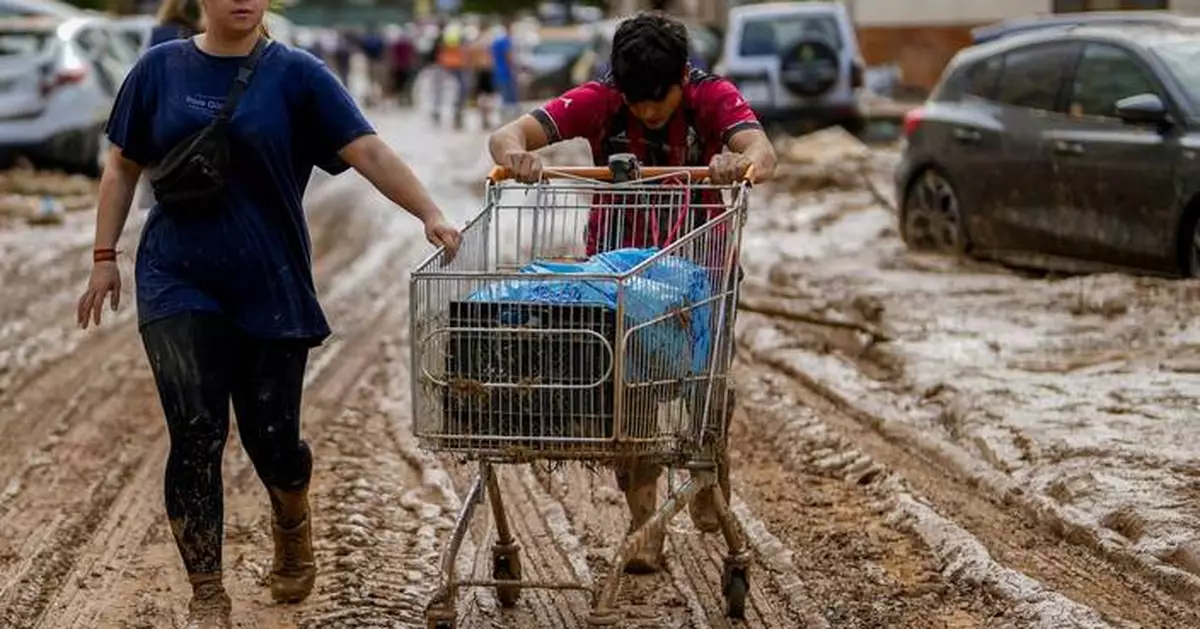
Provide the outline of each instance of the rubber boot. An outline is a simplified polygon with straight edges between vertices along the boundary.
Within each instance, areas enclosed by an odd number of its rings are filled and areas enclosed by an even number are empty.
[[[315,581],[316,569],[312,546],[310,513],[306,488],[297,491],[289,492],[272,488],[269,492],[271,497],[273,521],[274,555],[272,570],[271,593],[276,602],[292,603],[302,601],[311,593]]]
[[[704,533],[715,533],[720,531],[720,524],[715,503],[715,491],[718,486],[725,500],[725,504],[729,507],[731,494],[729,477],[728,452],[728,434],[729,425],[739,412],[736,406],[736,396],[731,390],[727,395],[727,407],[721,410],[725,417],[725,423],[721,428],[721,441],[714,450],[716,466],[717,485],[708,487],[700,491],[689,505],[689,514],[696,528]]]
[[[720,524],[715,503],[715,491],[719,487],[728,508],[730,497],[730,489],[728,463],[722,460],[718,462],[716,471],[717,479],[717,485],[707,487],[698,492],[695,498],[689,505],[689,514],[696,528],[704,533],[715,533],[720,531]]]
[[[628,468],[619,470],[617,474],[618,484],[625,494],[631,517],[628,533],[636,531],[652,518],[657,509],[657,484],[662,471],[660,466],[641,463],[632,463]],[[649,574],[661,570],[663,563],[663,550],[665,538],[665,527],[661,527],[647,536],[643,545],[637,550],[624,567],[625,571],[632,574]]]
[[[183,629],[232,629],[231,612],[231,601],[222,584],[222,573],[206,573],[190,575],[189,580],[193,588],[193,596],[189,604],[188,615]]]

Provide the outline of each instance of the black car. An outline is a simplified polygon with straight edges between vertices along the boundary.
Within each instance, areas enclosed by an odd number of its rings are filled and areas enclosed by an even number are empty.
[[[1200,22],[1182,19],[1155,25],[1110,23],[1041,29],[965,49],[952,60],[928,101],[904,120],[905,152],[896,173],[901,235],[911,249],[952,251],[1001,260],[1015,265],[1076,271],[1121,269],[1200,277]]]

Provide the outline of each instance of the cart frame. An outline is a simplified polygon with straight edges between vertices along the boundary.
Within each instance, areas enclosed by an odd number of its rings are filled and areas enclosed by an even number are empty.
[[[441,558],[440,582],[426,608],[427,629],[455,629],[457,622],[456,606],[461,588],[492,587],[502,608],[516,606],[522,589],[583,590],[593,593],[588,627],[610,627],[621,621],[617,603],[624,568],[652,534],[659,533],[704,490],[712,489],[712,505],[727,548],[722,583],[730,617],[742,618],[749,585],[749,554],[745,534],[718,483],[718,465],[724,462],[729,413],[715,410],[713,397],[720,396],[722,410],[728,402],[728,371],[732,362],[733,312],[737,302],[736,262],[753,173],[734,186],[695,185],[708,177],[708,168],[641,168],[631,156],[613,156],[609,167],[546,169],[543,181],[527,187],[503,185],[508,173],[496,168],[488,177],[485,209],[467,224],[460,256],[468,246],[483,247],[484,271],[451,269],[443,248],[428,257],[412,274],[412,371],[415,432],[422,449],[473,459],[479,465]],[[427,304],[446,301],[431,297],[431,283],[513,279],[551,279],[537,274],[518,274],[516,264],[505,264],[497,254],[504,236],[492,224],[503,193],[515,187],[535,195],[534,221],[555,209],[541,206],[551,192],[565,190],[591,195],[680,192],[689,200],[701,189],[722,193],[723,208],[621,277],[572,274],[572,280],[621,281],[644,270],[651,263],[692,246],[693,258],[699,239],[725,228],[720,256],[720,296],[688,305],[699,309],[707,305],[718,313],[706,359],[707,373],[693,378],[670,378],[650,383],[677,396],[689,396],[690,427],[670,435],[640,430],[646,426],[627,411],[642,399],[629,391],[626,354],[634,332],[663,318],[626,329],[620,300],[617,305],[615,349],[605,341],[610,364],[602,376],[612,380],[612,423],[602,436],[549,437],[537,439],[524,434],[507,446],[493,424],[477,435],[449,435],[446,423],[430,423],[432,392],[449,390],[453,383],[431,371],[427,349],[437,351],[447,334],[512,335],[520,328],[453,327],[446,322]],[[541,582],[522,580],[520,549],[510,527],[498,478],[498,466],[553,461],[593,461],[618,467],[637,460],[689,471],[687,482],[673,489],[648,522],[627,533],[608,572],[596,586],[580,582]],[[460,579],[455,565],[475,511],[487,497],[496,532],[490,579]],[[495,392],[557,389],[588,390],[597,387],[600,380],[570,385],[490,381],[479,383],[485,398]],[[573,333],[588,337],[587,331],[554,328],[523,333],[527,335]],[[516,263],[538,258],[538,227],[533,227],[535,244]],[[660,209],[620,206],[622,213]],[[684,183],[682,188],[658,187],[667,180]],[[481,266],[478,260],[465,266]]]

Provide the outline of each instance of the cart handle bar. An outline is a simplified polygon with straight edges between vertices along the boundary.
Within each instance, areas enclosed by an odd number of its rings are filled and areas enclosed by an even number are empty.
[[[558,167],[543,169],[543,179],[564,178],[582,178],[603,181],[611,181],[613,176],[612,171],[609,167]],[[710,167],[668,167],[643,167],[639,169],[639,173],[642,178],[652,178],[673,175],[683,175],[694,180],[701,180],[710,178]],[[512,178],[508,169],[500,166],[494,166],[488,176],[488,181],[497,182]],[[754,166],[750,165],[745,172],[742,178],[745,183],[753,182]]]

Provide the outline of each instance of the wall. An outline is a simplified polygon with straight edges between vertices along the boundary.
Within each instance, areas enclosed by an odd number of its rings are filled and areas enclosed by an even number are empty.
[[[992,22],[1003,19],[1051,12],[1052,0],[845,0],[857,24],[861,26],[932,26],[976,24]]]
[[[902,71],[902,84],[918,92],[928,91],[936,84],[945,66],[958,50],[971,44],[971,28],[1010,18],[1050,13],[1053,0],[845,0],[854,17],[864,58],[868,65],[897,63]]]

